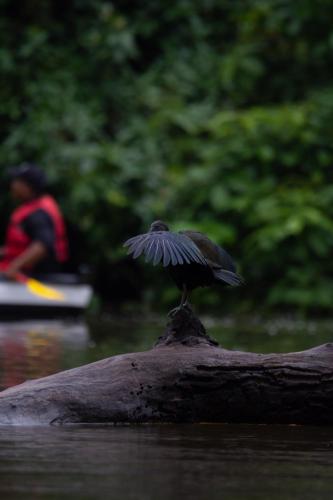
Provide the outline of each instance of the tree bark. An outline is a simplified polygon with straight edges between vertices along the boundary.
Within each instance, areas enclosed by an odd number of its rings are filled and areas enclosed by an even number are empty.
[[[24,425],[77,423],[206,422],[281,423],[290,424],[333,424],[333,344],[329,343],[303,352],[267,355],[226,350],[218,347],[216,342],[208,337],[202,324],[189,308],[177,312],[168,325],[166,331],[150,351],[116,356],[37,380],[29,381],[0,393],[0,424],[20,424]]]

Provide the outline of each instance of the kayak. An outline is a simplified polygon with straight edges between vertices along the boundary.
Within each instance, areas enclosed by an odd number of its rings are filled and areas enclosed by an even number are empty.
[[[19,316],[53,316],[77,314],[82,313],[88,306],[91,300],[93,291],[89,284],[83,284],[73,279],[59,279],[59,277],[54,279],[50,278],[42,281],[43,285],[50,287],[57,292],[59,298],[55,299],[44,297],[31,292],[25,284],[4,280],[0,280],[0,319],[7,315],[17,317]]]

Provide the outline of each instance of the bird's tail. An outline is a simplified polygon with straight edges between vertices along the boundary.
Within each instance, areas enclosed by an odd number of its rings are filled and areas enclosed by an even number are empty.
[[[231,286],[238,286],[244,283],[244,281],[242,277],[235,273],[234,272],[223,269],[215,269],[213,272],[215,277],[218,281],[222,281],[226,283]]]

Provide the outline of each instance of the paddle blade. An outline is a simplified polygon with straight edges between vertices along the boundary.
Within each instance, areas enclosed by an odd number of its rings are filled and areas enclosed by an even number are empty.
[[[47,286],[36,280],[31,278],[26,279],[26,284],[30,292],[36,295],[45,299],[58,301],[62,301],[66,298],[63,293],[52,287]]]

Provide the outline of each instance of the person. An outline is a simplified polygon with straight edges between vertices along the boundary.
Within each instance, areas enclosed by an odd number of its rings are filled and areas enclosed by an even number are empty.
[[[60,272],[63,265],[68,259],[68,244],[65,223],[58,205],[52,196],[46,192],[47,180],[45,173],[37,166],[33,164],[23,164],[9,170],[10,182],[10,190],[13,198],[19,202],[19,206],[12,212],[6,233],[5,244],[0,253],[0,273],[10,279],[14,279],[18,272],[30,275],[36,275]]]

